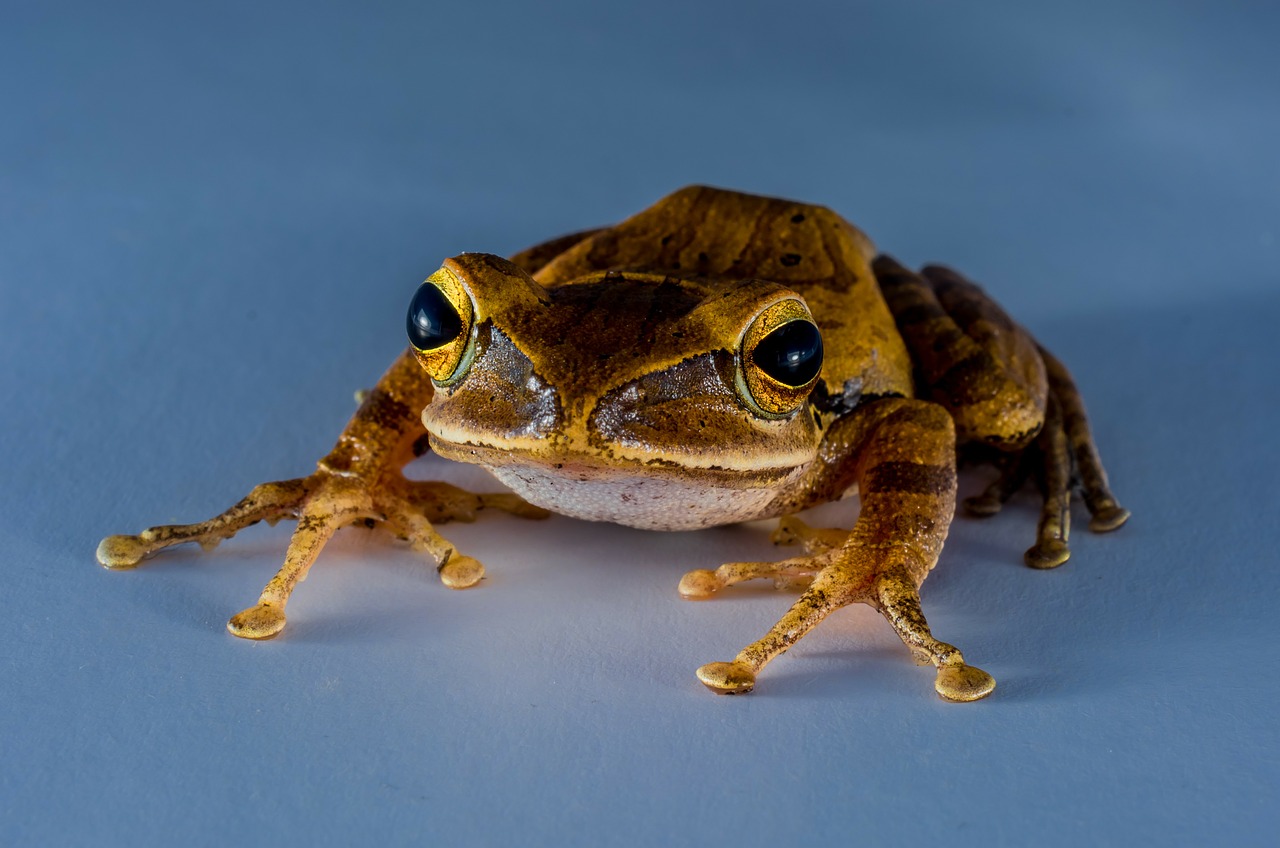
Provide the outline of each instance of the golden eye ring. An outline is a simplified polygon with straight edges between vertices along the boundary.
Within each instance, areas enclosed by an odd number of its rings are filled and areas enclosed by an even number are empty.
[[[806,306],[800,300],[788,299],[770,305],[756,317],[744,334],[741,347],[739,372],[745,399],[755,412],[769,418],[785,418],[799,409],[810,394],[821,373],[823,351],[821,335]]]
[[[466,369],[466,353],[470,346],[470,340],[475,311],[470,296],[459,280],[445,268],[441,268],[422,283],[411,300],[406,321],[409,340],[415,355],[433,381],[440,386],[449,386],[461,379]]]

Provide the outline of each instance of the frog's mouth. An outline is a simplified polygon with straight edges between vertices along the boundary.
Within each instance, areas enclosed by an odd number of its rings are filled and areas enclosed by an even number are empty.
[[[679,478],[725,488],[746,489],[776,486],[802,470],[806,466],[794,464],[746,468],[735,462],[738,457],[726,455],[724,465],[708,464],[689,465],[672,458],[658,456],[642,458],[620,456],[612,450],[584,451],[551,448],[543,441],[533,450],[521,444],[502,446],[454,442],[429,431],[431,450],[445,459],[479,465],[500,476],[505,469],[529,468],[566,481],[589,482],[613,481],[641,477],[660,479]]]
[[[431,434],[431,448],[446,459],[482,465],[528,502],[564,515],[589,520],[607,521],[643,529],[689,530],[778,515],[775,503],[802,478],[807,466],[759,469],[689,468],[668,460],[639,461],[603,455],[543,455],[482,445],[453,443]]]

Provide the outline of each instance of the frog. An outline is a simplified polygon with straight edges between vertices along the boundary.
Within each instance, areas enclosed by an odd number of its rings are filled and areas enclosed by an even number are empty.
[[[776,623],[729,660],[703,664],[695,677],[716,694],[750,693],[763,669],[837,609],[862,603],[878,611],[919,663],[935,669],[935,692],[949,702],[979,701],[995,689],[995,679],[933,634],[922,609],[919,588],[938,562],[957,507],[957,469],[971,459],[996,466],[993,482],[962,504],[970,515],[992,516],[1032,479],[1040,491],[1039,520],[1025,564],[1047,570],[1067,561],[1072,496],[1082,497],[1094,532],[1114,531],[1130,517],[1111,492],[1077,386],[1065,366],[972,281],[944,265],[911,269],[878,250],[867,235],[826,206],[691,185],[617,224],[561,236],[510,256],[467,252],[449,258],[413,292],[406,321],[409,345],[367,393],[332,449],[308,476],[261,485],[213,519],[103,538],[96,559],[109,570],[129,569],[162,549],[190,541],[209,549],[257,521],[297,520],[282,565],[254,605],[229,618],[228,631],[244,639],[271,639],[285,628],[288,599],[337,529],[356,523],[387,531],[426,557],[449,589],[479,585],[486,567],[441,536],[436,526],[492,509],[530,520],[558,514],[665,532],[777,518],[774,543],[797,546],[796,555],[776,561],[734,562],[686,573],[676,589],[683,599],[706,600],[745,580],[770,579],[801,593]],[[509,491],[475,494],[441,481],[407,479],[402,469],[425,452],[488,469]],[[811,527],[798,513],[857,494],[848,527]]]

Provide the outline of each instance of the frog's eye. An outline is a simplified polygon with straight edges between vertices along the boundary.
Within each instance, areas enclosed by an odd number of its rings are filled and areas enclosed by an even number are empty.
[[[457,338],[461,334],[462,324],[461,317],[439,288],[429,283],[424,283],[418,290],[411,302],[407,318],[407,326],[410,342],[415,348],[426,351],[438,348]]]
[[[468,347],[473,311],[470,298],[461,284],[448,270],[442,268],[426,280],[415,293],[408,308],[407,323],[408,337],[416,356],[434,381],[443,385],[451,384],[461,376],[464,354]]]
[[[768,417],[783,417],[795,411],[810,394],[820,373],[823,360],[823,346],[820,332],[803,303],[797,300],[786,300],[771,305],[755,319],[743,337],[741,374],[751,403]]]
[[[785,386],[798,387],[807,385],[820,371],[823,358],[823,349],[821,336],[815,324],[804,320],[796,320],[780,326],[759,342],[752,354],[752,360],[767,375]]]

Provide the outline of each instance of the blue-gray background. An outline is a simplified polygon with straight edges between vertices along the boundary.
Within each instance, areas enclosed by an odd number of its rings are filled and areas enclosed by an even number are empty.
[[[0,836],[2,844],[584,844],[1122,844],[1267,844],[1279,826],[1275,646],[1280,290],[1280,120],[1274,3],[1016,3],[62,3],[7,0],[0,8]],[[228,637],[224,619],[250,603],[279,562],[289,528],[254,528],[208,556],[182,548],[123,575],[98,569],[91,554],[101,535],[212,515],[259,481],[305,474],[403,341],[403,308],[416,282],[457,251],[509,252],[553,234],[617,219],[692,181],[830,204],[908,262],[943,259],[972,273],[1076,370],[1117,490],[1136,517],[1114,537],[1091,537],[1079,515],[1072,562],[1050,574],[1020,566],[1036,512],[1029,495],[991,522],[959,521],[924,598],[936,631],[1001,680],[994,697],[977,705],[945,705],[887,628],[868,609],[842,611],[769,669],[750,698],[713,698],[691,672],[754,639],[789,603],[774,591],[746,589],[707,604],[682,603],[673,590],[684,569],[773,554],[758,526],[665,536],[558,519],[535,525],[495,516],[445,532],[490,568],[478,590],[450,593],[414,554],[363,530],[340,533],[295,597],[286,634],[261,645]],[[428,464],[418,472],[474,481],[475,473]],[[824,514],[847,522],[850,504]]]

